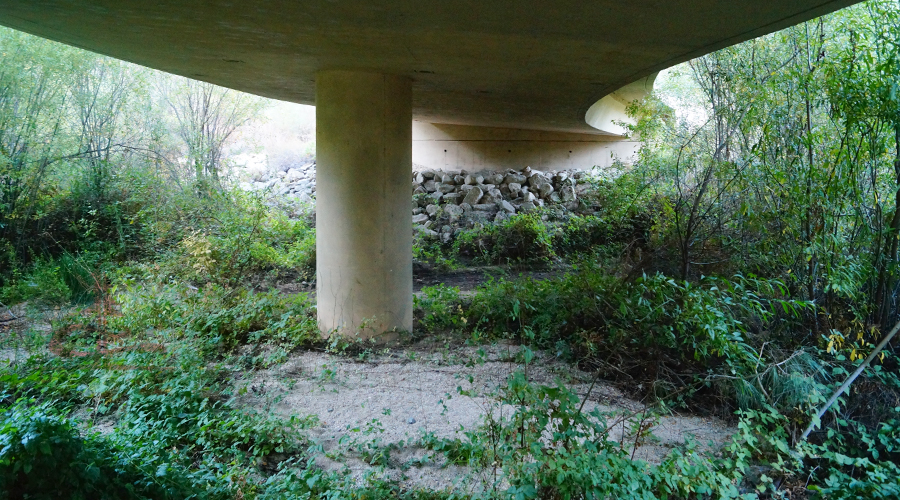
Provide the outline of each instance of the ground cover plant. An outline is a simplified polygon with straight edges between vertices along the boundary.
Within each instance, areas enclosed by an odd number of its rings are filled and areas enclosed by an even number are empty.
[[[487,400],[463,390],[440,396],[486,401],[481,424],[450,437],[425,432],[411,443],[429,452],[402,464],[405,470],[441,460],[481,477],[478,489],[413,487],[386,472],[411,444],[380,441],[381,420],[359,427],[342,450],[366,462],[366,475],[330,470],[322,464],[338,455],[316,440],[319,418],[306,411],[287,416],[275,410],[289,391],[242,383],[305,352],[321,352],[365,363],[394,355],[370,343],[320,336],[314,307],[315,229],[314,205],[286,208],[267,195],[237,189],[228,172],[228,140],[262,107],[262,102],[203,84],[170,80],[134,67],[5,30],[0,35],[5,72],[0,72],[0,493],[0,498],[116,498],[602,499],[609,498],[895,498],[900,496],[900,374],[895,340],[867,359],[897,320],[900,151],[898,84],[900,9],[894,2],[873,1],[697,59],[668,72],[653,95],[631,106],[636,120],[630,131],[643,144],[635,162],[588,173],[576,207],[547,206],[454,230],[450,239],[416,236],[416,263],[449,282],[416,290],[414,332],[403,332],[407,347],[425,341],[480,350],[500,343],[519,347],[508,361],[515,365]],[[734,434],[717,450],[687,439],[654,463],[636,457],[635,450],[654,440],[655,421],[677,413],[716,416],[734,425]],[[550,356],[590,375],[587,392],[532,377],[535,363]],[[589,394],[602,380],[641,400],[641,409],[628,413],[585,409]],[[192,116],[188,104],[200,97],[217,100],[235,118],[211,133],[198,127],[213,109]],[[859,366],[866,368],[819,420],[814,415]],[[335,372],[323,365],[315,377],[334,383]],[[248,393],[263,403],[246,405]]]

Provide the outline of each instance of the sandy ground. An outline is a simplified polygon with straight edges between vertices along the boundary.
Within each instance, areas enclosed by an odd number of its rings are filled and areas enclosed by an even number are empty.
[[[507,377],[524,366],[517,362],[518,346],[496,345],[479,349],[470,347],[420,350],[415,348],[370,356],[362,361],[320,352],[306,352],[295,355],[279,366],[249,374],[237,383],[246,390],[238,403],[283,415],[315,415],[320,423],[311,431],[311,439],[322,446],[324,453],[316,462],[325,469],[343,471],[359,479],[372,472],[400,481],[406,485],[431,489],[462,488],[481,488],[488,479],[489,471],[478,471],[443,463],[443,459],[422,447],[421,437],[429,432],[440,438],[465,438],[465,432],[477,429],[488,413],[508,415],[514,410],[497,402],[498,389],[505,386]],[[640,420],[644,406],[601,380],[591,390],[584,411],[598,410],[611,413],[610,422],[623,415],[634,415],[628,424],[618,424],[609,434],[637,459],[659,463],[673,447],[683,444],[689,435],[705,447],[718,448],[726,442],[734,430],[718,419],[678,415],[664,415],[655,418],[651,436],[634,449],[634,438],[630,433],[634,420]],[[591,384],[591,376],[545,354],[539,352],[528,368],[527,377],[535,383],[549,385],[561,382],[584,398]],[[393,445],[387,465],[373,468],[365,460],[365,451],[373,446]]]
[[[498,394],[514,371],[527,369],[527,378],[535,384],[554,385],[560,382],[586,400],[585,413],[596,409],[609,415],[607,422],[620,422],[610,429],[610,437],[636,458],[656,464],[690,436],[704,448],[717,449],[727,441],[735,430],[719,420],[688,415],[656,415],[652,420],[651,437],[637,442],[631,432],[634,423],[640,419],[646,406],[601,380],[590,389],[593,377],[550,355],[542,352],[525,368],[519,346],[501,344],[481,347],[452,347],[432,338],[419,345],[371,354],[364,357],[309,351],[292,355],[287,361],[262,371],[237,372],[238,404],[281,415],[315,416],[318,422],[309,432],[309,439],[323,450],[315,462],[326,470],[343,472],[360,483],[370,474],[399,481],[406,486],[438,490],[455,488],[470,491],[490,487],[494,479],[492,470],[478,470],[451,464],[421,444],[424,436],[466,439],[466,433],[479,429],[487,415],[510,416],[515,408],[500,404]],[[49,321],[59,315],[60,311],[27,314],[24,307],[0,310],[0,363],[16,363],[27,359],[28,330],[44,337],[49,329]],[[388,450],[389,458],[371,466],[372,452]],[[95,423],[94,431],[112,429],[112,423]]]

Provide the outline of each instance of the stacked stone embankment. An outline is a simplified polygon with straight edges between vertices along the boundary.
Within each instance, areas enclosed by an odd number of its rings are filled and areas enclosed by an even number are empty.
[[[240,184],[241,188],[247,191],[269,191],[274,195],[294,201],[305,203],[311,203],[316,193],[316,164],[315,161],[283,170],[271,171],[264,169],[251,170],[247,172],[245,181]]]
[[[438,238],[446,242],[462,227],[471,227],[478,223],[499,222],[517,213],[534,211],[539,207],[552,206],[562,210],[575,211],[579,209],[579,196],[587,190],[586,173],[581,171],[534,171],[527,167],[523,170],[487,171],[478,172],[425,170],[413,173],[412,185],[413,197],[413,221],[422,236]],[[439,227],[439,222],[447,222]]]
[[[552,207],[559,210],[576,211],[580,209],[579,198],[589,187],[586,171],[536,171],[527,167],[522,170],[509,169],[502,171],[487,170],[478,172],[427,170],[413,172],[411,189],[413,197],[412,220],[421,236],[440,238],[447,241],[462,228],[493,222],[499,222],[514,214],[533,211],[540,207]],[[247,191],[267,191],[279,199],[302,206],[313,203],[316,192],[316,162],[279,171],[260,170],[248,172],[240,186]]]

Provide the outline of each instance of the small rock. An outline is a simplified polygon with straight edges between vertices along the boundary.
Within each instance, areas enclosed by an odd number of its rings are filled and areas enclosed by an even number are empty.
[[[463,212],[468,212],[472,210],[472,205],[464,202],[459,205],[459,208],[463,210]]]
[[[439,206],[432,204],[425,206],[425,210],[429,216],[432,216],[440,210]]]
[[[488,183],[498,185],[502,184],[504,180],[504,176],[500,174],[495,174],[488,176],[486,179]]]
[[[413,191],[413,195],[424,194],[428,192],[421,186],[416,186]]]
[[[420,172],[419,172],[415,174],[414,178],[414,182],[421,185],[421,184],[425,182],[425,180],[424,175]]]
[[[488,212],[494,211],[498,208],[495,203],[486,203],[484,204],[477,204],[473,205],[473,210],[481,212]]]
[[[420,214],[413,216],[412,219],[413,224],[421,224],[429,220],[429,216],[426,214]]]
[[[505,200],[501,200],[503,201],[500,201],[499,206],[502,210],[510,214],[514,214],[516,211],[515,207],[509,202]]]
[[[453,177],[454,183],[456,186],[465,184],[465,176],[463,175],[456,175]]]
[[[456,186],[452,184],[442,183],[438,186],[437,190],[444,194],[453,192],[456,188]]]
[[[427,180],[432,179],[435,177],[435,172],[431,170],[426,170],[421,172],[423,178]]]
[[[431,200],[433,204],[439,204],[443,196],[443,193],[438,192],[434,192],[429,195],[428,196],[427,198]]]
[[[454,181],[452,176],[448,174],[443,174],[441,177],[441,182],[444,184],[448,184],[453,185]]]
[[[477,175],[475,178],[475,183],[476,185],[483,184],[484,182],[484,177],[480,175]]]
[[[536,208],[535,204],[531,201],[527,201],[523,203],[522,203],[519,209],[522,212],[530,212],[536,209]]]
[[[407,424],[415,424],[416,422],[415,418],[410,417],[407,421]]]
[[[523,201],[527,203],[528,202],[534,202],[538,199],[537,198],[533,193],[527,192],[523,194]]]
[[[423,209],[418,207],[417,207],[413,209],[412,214],[413,215],[419,215],[423,213]]]
[[[465,185],[469,185],[471,186],[476,184],[475,176],[474,176],[470,174],[464,177],[464,183]]]
[[[427,180],[422,186],[427,192],[432,193],[436,191],[437,187],[436,183],[432,180]]]

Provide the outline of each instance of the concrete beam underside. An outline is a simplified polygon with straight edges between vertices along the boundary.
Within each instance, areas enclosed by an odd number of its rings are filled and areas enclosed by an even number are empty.
[[[317,310],[319,327],[325,335],[336,333],[347,337],[374,338],[380,342],[393,340],[397,333],[412,331],[412,240],[410,198],[410,177],[412,169],[412,81],[407,77],[352,71],[319,71],[316,82],[317,226]]]

